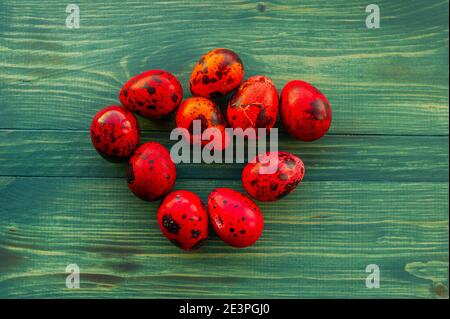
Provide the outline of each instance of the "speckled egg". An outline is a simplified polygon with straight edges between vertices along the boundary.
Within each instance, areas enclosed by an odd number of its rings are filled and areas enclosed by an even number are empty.
[[[120,91],[119,98],[122,104],[131,111],[148,118],[158,118],[165,117],[176,109],[182,101],[182,86],[175,76],[168,72],[163,70],[149,70],[133,77],[127,81]]]
[[[140,142],[140,131],[139,124],[135,116],[123,107],[113,105],[105,108],[96,113],[91,123],[90,129],[90,133],[92,144],[100,155],[106,159],[113,162],[118,162],[127,160]]]
[[[169,152],[162,144],[155,142],[146,142],[138,147],[129,160],[127,172],[127,180],[129,189],[137,196],[142,199],[149,201],[154,201],[168,194],[172,189],[176,180],[176,167],[172,160]]]
[[[210,100],[202,97],[192,97],[183,101],[176,113],[176,126],[187,130],[189,136],[185,136],[193,144],[201,144],[202,146],[211,143],[213,148],[217,150],[226,148],[229,143],[229,137],[225,130],[227,124],[224,116],[216,104]],[[214,136],[205,138],[202,139],[202,134],[207,129],[214,129],[221,138],[220,140],[215,140]],[[194,130],[194,121],[196,120],[200,129],[198,135]]]
[[[313,141],[321,138],[327,132],[330,127],[332,119],[332,111],[329,103],[325,95],[312,85],[306,82],[298,80],[294,80],[287,83],[284,87],[281,93],[281,120],[288,133],[298,139],[304,141]]]
[[[272,201],[276,201],[292,192],[297,187],[304,177],[305,169],[303,162],[299,157],[287,152],[268,152],[262,156],[258,156],[246,165],[242,173],[242,181],[243,187],[249,195],[258,200],[267,202]]]
[[[278,107],[279,101],[278,92],[273,82],[267,76],[253,76],[243,82],[235,92],[229,101],[227,111],[227,117],[228,121],[233,128],[241,128],[245,130],[252,127],[257,137],[257,128],[265,128],[267,133],[273,127],[276,121],[278,113]]]
[[[229,49],[219,48],[210,51],[203,56],[201,58],[194,68],[190,80],[190,87],[191,93],[195,96],[199,96],[209,98],[218,98],[226,95],[238,87],[244,76],[244,69],[243,64],[238,55]]]
[[[202,246],[208,237],[208,217],[206,208],[200,198],[192,192],[184,190],[177,190],[167,195],[158,209],[157,217],[159,226],[165,237],[178,247],[184,250],[195,250]]]
[[[209,217],[215,231],[220,239],[232,246],[241,248],[253,245],[261,236],[264,226],[264,221],[263,216],[259,208],[251,199],[239,192],[228,188],[217,188],[210,193],[207,204]]]

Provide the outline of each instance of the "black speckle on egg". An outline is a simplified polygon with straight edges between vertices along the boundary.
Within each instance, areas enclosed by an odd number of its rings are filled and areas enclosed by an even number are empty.
[[[193,238],[198,238],[200,236],[201,232],[200,230],[191,230],[192,239]]]
[[[176,221],[172,219],[171,215],[167,214],[165,215],[164,215],[162,220],[163,224],[163,227],[170,233],[174,234],[178,234],[179,230],[180,230],[180,226]]]

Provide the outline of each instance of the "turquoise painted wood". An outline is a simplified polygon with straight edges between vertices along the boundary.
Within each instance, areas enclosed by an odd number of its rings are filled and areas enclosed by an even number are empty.
[[[377,1],[381,12],[381,28],[369,30],[365,25],[367,1],[203,1],[74,1],[80,6],[81,28],[66,29],[66,4],[56,0],[32,1],[4,0],[0,4],[0,298],[304,298],[448,298],[448,157],[448,1]],[[315,143],[302,143],[280,132],[280,149],[300,155],[306,164],[307,176],[294,193],[276,203],[260,203],[267,224],[261,240],[254,246],[241,251],[224,245],[214,234],[201,251],[193,254],[180,251],[161,236],[155,218],[158,203],[141,202],[128,191],[124,176],[124,166],[103,161],[91,147],[88,128],[93,115],[103,106],[118,103],[118,91],[129,76],[151,68],[165,68],[178,76],[188,97],[188,79],[193,65],[203,53],[214,47],[228,47],[243,58],[247,76],[258,74],[270,75],[279,89],[290,79],[300,78],[316,84],[328,96],[333,108],[333,125],[328,135]],[[178,167],[177,189],[190,189],[205,199],[214,187],[230,187],[241,191],[240,174],[244,163],[230,164],[183,164]],[[169,132],[173,127],[173,117],[156,122],[140,118],[144,140],[156,140],[170,147]],[[81,289],[67,289],[65,267],[74,262],[81,268]],[[366,265],[378,264],[381,276],[380,289],[366,289]]]

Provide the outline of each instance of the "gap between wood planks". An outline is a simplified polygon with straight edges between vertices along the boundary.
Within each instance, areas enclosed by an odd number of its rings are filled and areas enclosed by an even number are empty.
[[[334,136],[378,136],[399,137],[448,137],[450,134],[394,134],[372,133],[328,133],[325,135]],[[89,133],[89,129],[52,129],[48,128],[38,129],[9,128],[0,128],[0,132],[4,131],[5,132],[9,131],[26,132],[74,132]],[[161,130],[141,130],[141,133],[168,133],[171,131]]]
[[[425,180],[415,181],[393,180],[371,180],[349,179],[342,180],[332,179],[315,179],[317,180],[302,181],[302,183],[323,183],[327,182],[334,183],[348,183],[353,182],[361,184],[444,184],[448,183],[448,180],[436,181],[429,181]],[[71,179],[96,180],[125,180],[125,176],[121,177],[122,176],[64,176],[62,175],[48,176],[14,175],[0,175],[0,178],[34,179],[63,179],[67,180]],[[228,181],[235,181],[237,182],[241,180],[240,178],[223,178],[225,177],[218,178],[200,177],[196,178],[188,177],[177,177],[177,181],[215,181],[219,180]]]

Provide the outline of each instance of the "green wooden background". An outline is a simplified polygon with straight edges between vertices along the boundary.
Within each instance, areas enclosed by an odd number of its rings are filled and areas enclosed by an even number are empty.
[[[448,298],[448,91],[448,1],[376,1],[381,11],[381,29],[367,29],[365,7],[374,1],[233,1],[131,1],[115,0],[101,1],[75,0],[81,11],[81,29],[65,28],[66,2],[58,0],[1,0],[0,11],[0,298],[160,297],[381,298]],[[272,78],[279,89],[290,79],[300,78],[313,83],[326,93],[333,107],[334,122],[328,135],[315,143],[301,143],[281,133],[280,148],[302,156],[308,171],[303,183],[293,194],[278,202],[260,205],[267,224],[261,240],[251,248],[239,250],[226,246],[215,236],[196,254],[182,252],[163,238],[154,219],[158,203],[147,203],[136,198],[127,190],[123,166],[103,161],[91,147],[88,128],[93,115],[103,106],[118,103],[118,90],[130,76],[150,68],[163,68],[176,74],[182,82],[187,98],[189,73],[200,56],[213,47],[227,47],[237,52],[243,59],[248,76],[262,73]],[[242,190],[239,178],[243,164],[211,165],[180,165],[176,189],[191,189],[205,199],[213,187],[220,186]],[[169,146],[168,132],[173,126],[173,118],[158,122],[140,118],[144,140],[158,140]],[[81,270],[81,290],[65,288],[66,265],[76,262]],[[365,288],[366,266],[373,263],[381,268],[381,288]]]

